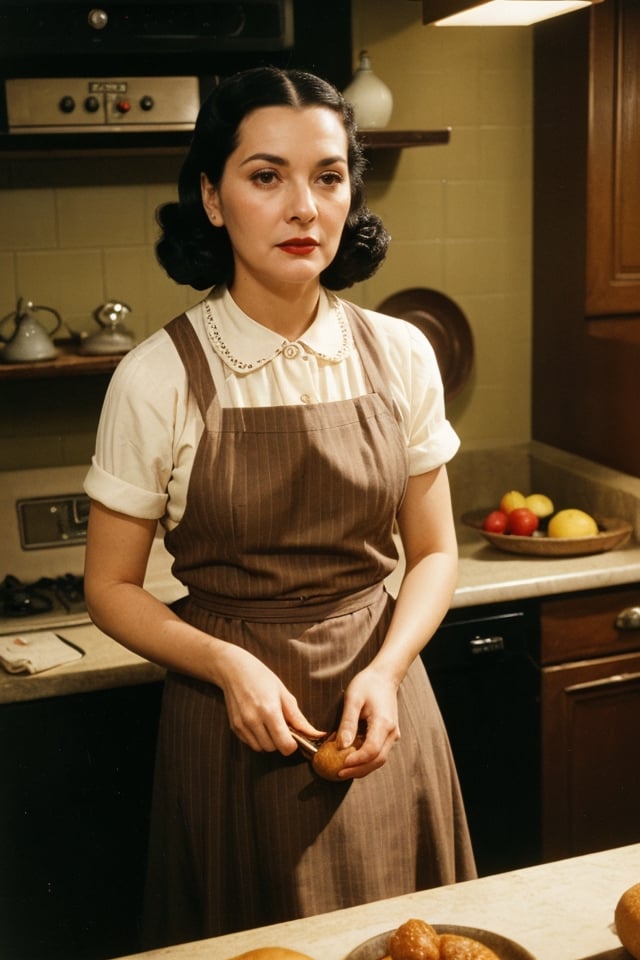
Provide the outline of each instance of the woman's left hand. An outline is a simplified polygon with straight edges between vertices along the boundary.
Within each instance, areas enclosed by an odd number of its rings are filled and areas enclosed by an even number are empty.
[[[347,757],[339,779],[361,778],[376,770],[386,762],[393,746],[400,738],[398,719],[397,686],[393,680],[377,671],[372,665],[355,675],[345,693],[343,712],[337,735],[339,747],[346,747],[352,744],[361,726],[366,724],[366,735],[363,745]]]

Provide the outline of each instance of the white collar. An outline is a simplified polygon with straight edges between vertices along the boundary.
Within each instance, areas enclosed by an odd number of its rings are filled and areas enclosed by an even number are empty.
[[[283,351],[290,341],[252,319],[239,308],[225,286],[214,289],[201,303],[203,321],[207,335],[215,351],[225,364],[237,373],[248,373],[260,368],[271,361]],[[344,359],[353,350],[353,341],[350,328],[339,298],[321,288],[317,314],[311,325],[297,341],[305,351],[313,353],[325,361],[336,363]]]

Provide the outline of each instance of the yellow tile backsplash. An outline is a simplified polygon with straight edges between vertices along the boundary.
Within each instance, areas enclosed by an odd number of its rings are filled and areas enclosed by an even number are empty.
[[[375,307],[388,296],[410,286],[435,287],[452,297],[467,315],[475,337],[475,366],[465,390],[449,405],[449,415],[467,448],[525,442],[530,439],[531,211],[532,154],[531,28],[426,28],[420,21],[420,4],[403,0],[353,0],[354,68],[359,49],[369,49],[374,69],[394,92],[391,128],[451,128],[450,144],[373,154],[367,180],[370,206],[382,216],[393,238],[387,261],[374,278],[344,293],[363,306]],[[0,316],[12,310],[19,295],[56,307],[73,330],[95,330],[92,312],[105,299],[123,298],[134,310],[127,322],[141,339],[195,300],[200,294],[170,282],[157,264],[154,252],[157,205],[175,198],[179,157],[151,157],[0,160]],[[81,378],[63,385],[59,380],[0,382],[0,470],[88,460],[101,401],[108,378]]]

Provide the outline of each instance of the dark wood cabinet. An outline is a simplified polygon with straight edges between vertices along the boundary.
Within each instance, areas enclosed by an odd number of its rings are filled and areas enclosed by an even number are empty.
[[[590,103],[588,139],[586,292],[585,311],[588,316],[640,314],[640,70],[640,7],[635,0],[607,0],[593,7],[590,41]]]
[[[608,590],[546,600],[541,603],[542,854],[545,860],[569,857],[640,840],[640,822],[638,818],[637,772],[640,761],[640,630],[623,630],[616,627],[616,619],[621,610],[640,601],[640,587]]]
[[[537,25],[534,36],[534,128],[533,356],[532,437],[635,475],[640,475],[640,434],[636,413],[640,350],[640,116],[640,5],[634,0],[604,0],[589,9]]]
[[[152,776],[162,683],[148,684],[0,706],[0,750],[3,766],[0,794],[0,957],[20,960],[98,960],[138,952]]]

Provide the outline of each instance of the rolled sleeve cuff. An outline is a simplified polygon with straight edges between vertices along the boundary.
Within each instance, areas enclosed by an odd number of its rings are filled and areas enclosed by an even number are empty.
[[[409,453],[409,475],[416,476],[431,471],[449,462],[456,454],[460,446],[460,439],[449,422],[445,420],[436,433],[430,435],[428,445],[410,448]]]
[[[87,495],[110,509],[126,515],[141,519],[159,520],[164,516],[167,502],[167,495],[144,490],[110,474],[100,467],[93,458],[91,465],[84,482],[84,489]]]

